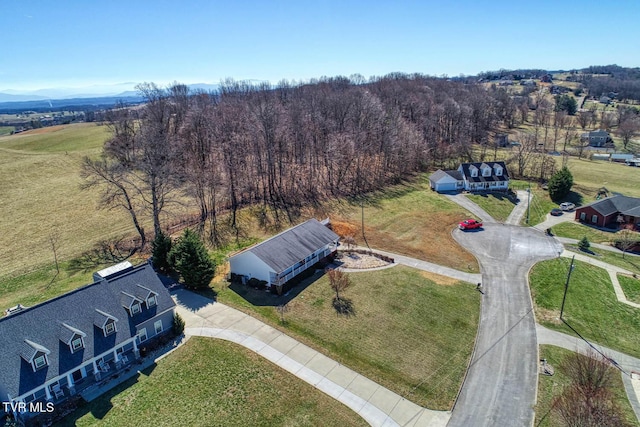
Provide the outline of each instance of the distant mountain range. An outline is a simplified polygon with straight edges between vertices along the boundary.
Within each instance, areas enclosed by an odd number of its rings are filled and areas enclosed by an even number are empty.
[[[40,101],[52,101],[89,99],[112,98],[139,98],[139,92],[130,89],[135,86],[135,83],[122,83],[122,84],[103,86],[96,86],[80,88],[58,88],[42,89],[31,91],[21,91],[9,89],[4,90],[0,90],[0,103],[4,104],[17,102],[18,103]],[[216,91],[220,85],[214,84],[198,83],[188,85],[191,90]]]

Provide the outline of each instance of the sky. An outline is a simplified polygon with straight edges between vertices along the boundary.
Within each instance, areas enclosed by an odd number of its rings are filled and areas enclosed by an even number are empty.
[[[424,0],[412,1],[392,0],[292,1],[202,0],[118,0],[98,1],[60,0],[54,1],[0,0],[0,37],[3,48],[0,57],[0,91],[15,93],[54,88],[74,88],[89,93],[105,92],[107,86],[125,90],[140,82],[171,83],[217,83],[226,78],[277,82],[283,79],[301,81],[327,76],[361,74],[366,78],[397,72],[455,76],[499,69],[538,68],[553,70],[612,64],[631,67],[640,66],[640,1],[636,0],[509,0]]]

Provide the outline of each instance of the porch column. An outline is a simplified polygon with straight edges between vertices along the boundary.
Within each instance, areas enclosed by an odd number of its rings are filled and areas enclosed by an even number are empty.
[[[95,359],[92,361],[94,376],[96,380],[96,381],[100,381],[101,377],[101,373],[100,370],[99,370],[96,362]]]
[[[138,347],[137,348],[136,338],[134,338],[133,341],[133,350],[134,354],[137,359],[140,358],[140,353]]]
[[[49,389],[49,385],[45,385],[44,389],[46,396],[46,400],[50,401],[52,400],[52,396]]]
[[[73,380],[72,374],[71,373],[67,375],[67,379],[69,391],[71,395],[74,395],[75,393],[75,384]]]

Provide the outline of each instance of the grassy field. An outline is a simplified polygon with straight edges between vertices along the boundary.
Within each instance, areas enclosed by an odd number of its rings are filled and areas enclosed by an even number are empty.
[[[0,186],[3,190],[3,201],[0,205],[0,247],[11,249],[0,251],[0,283],[19,274],[32,272],[53,262],[53,254],[49,238],[57,235],[58,259],[67,260],[89,249],[98,241],[132,233],[133,227],[130,220],[124,213],[117,210],[107,211],[97,209],[99,196],[95,191],[84,192],[80,190],[80,161],[84,155],[97,155],[107,135],[105,127],[99,127],[94,124],[77,124],[73,125],[51,127],[0,138]]]
[[[143,372],[139,377],[124,384],[81,408],[69,416],[59,426],[101,426],[148,425],[151,419],[153,426],[367,426],[366,422],[354,412],[337,401],[252,352],[235,344],[218,340],[194,337],[183,346],[157,364],[153,369]]]
[[[594,201],[598,190],[602,185],[612,192],[620,193],[632,197],[640,197],[640,188],[637,184],[640,180],[640,168],[635,168],[627,166],[623,164],[598,161],[591,161],[583,159],[570,158],[568,166],[574,178],[574,186],[573,190],[578,192],[583,195],[583,205]]]
[[[15,129],[13,126],[0,126],[0,136],[10,135]]]
[[[458,222],[469,216],[468,212],[443,196],[430,190],[427,173],[420,177],[418,182],[399,185],[377,193],[370,197],[364,206],[365,232],[368,243],[372,247],[406,255],[469,272],[479,272],[476,259],[455,242],[450,234]],[[355,237],[358,244],[365,246],[361,231],[361,205],[343,203],[329,205],[329,211],[332,219],[346,222],[352,225],[356,233]]]
[[[482,195],[466,195],[470,200],[478,205],[496,220],[500,222],[504,222],[512,211],[515,205],[509,198],[501,194],[484,194]]]
[[[562,361],[572,352],[558,347],[543,344],[540,348],[540,358],[545,358],[555,371],[553,376],[539,375],[537,402],[535,409],[536,419],[534,425],[537,427],[555,427],[560,425],[564,425],[560,417],[552,411],[552,404],[555,398],[560,395],[564,387],[570,384],[570,379],[564,374],[560,368]],[[621,408],[627,422],[629,426],[636,426],[640,425],[630,404],[620,375],[616,375],[612,389],[614,396],[614,400]]]
[[[606,271],[582,262],[576,261],[575,267],[572,273],[565,303],[564,317],[583,337],[608,347],[640,358],[640,311],[617,301],[610,279]],[[545,326],[571,335],[575,335],[559,318],[566,278],[570,263],[570,259],[556,259],[539,263],[531,270],[530,283],[537,321]]]
[[[348,317],[337,315],[332,303],[334,295],[325,276],[311,280],[309,286],[297,285],[302,291],[287,306],[284,330],[288,333],[363,375],[386,386],[409,400],[432,409],[449,410],[460,386],[473,348],[479,315],[480,298],[473,286],[405,267],[399,266],[373,272],[350,273],[353,285],[343,295],[353,302],[355,314]],[[280,318],[274,306],[282,303],[281,298],[240,286],[235,290],[223,287],[218,294],[218,300],[260,317],[275,326],[279,326]]]
[[[627,299],[630,301],[640,304],[640,280],[629,276],[618,274],[618,280],[622,288]]]
[[[570,238],[579,240],[586,236],[590,243],[604,243],[609,242],[615,239],[615,234],[613,233],[603,231],[575,222],[564,222],[556,225],[552,228],[554,234],[560,237]],[[563,215],[574,215],[574,213],[566,213]]]

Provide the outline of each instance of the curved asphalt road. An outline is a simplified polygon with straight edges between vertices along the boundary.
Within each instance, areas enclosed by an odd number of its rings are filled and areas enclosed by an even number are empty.
[[[532,426],[536,397],[538,354],[535,321],[527,279],[529,268],[538,261],[558,257],[562,250],[562,245],[536,229],[489,223],[482,230],[465,232],[458,230],[453,231],[454,238],[477,257],[482,269],[484,299],[475,350],[467,375],[448,426]]]

